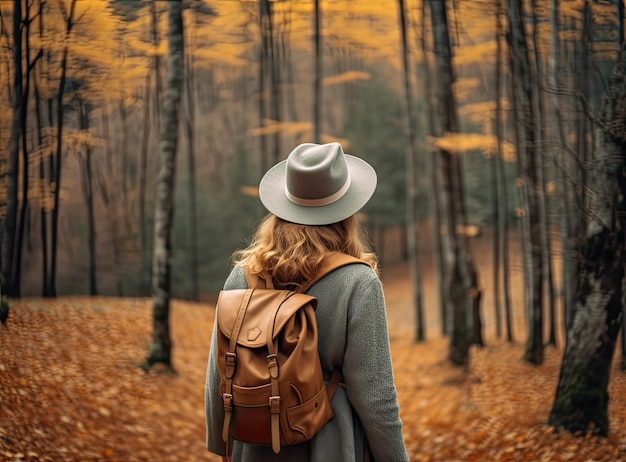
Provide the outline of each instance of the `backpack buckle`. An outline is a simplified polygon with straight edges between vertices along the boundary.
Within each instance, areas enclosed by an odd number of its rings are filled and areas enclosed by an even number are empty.
[[[237,357],[236,353],[231,352],[227,352],[225,356],[225,373],[227,378],[232,378],[234,374],[236,363],[236,359]]]
[[[278,364],[277,355],[275,354],[271,354],[267,356],[268,366],[268,368],[270,375],[275,380],[278,376]]]
[[[225,411],[229,411],[232,410],[232,394],[228,393],[224,393],[223,396],[224,405],[224,409]]]
[[[280,396],[270,396],[269,401],[270,413],[273,414],[279,414],[280,412]]]

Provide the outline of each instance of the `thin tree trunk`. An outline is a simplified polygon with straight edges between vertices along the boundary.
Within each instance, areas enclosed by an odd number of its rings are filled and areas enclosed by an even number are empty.
[[[56,101],[57,134],[56,135],[56,148],[54,170],[55,189],[54,192],[54,204],[52,212],[50,278],[48,286],[49,290],[48,296],[56,296],[56,281],[58,238],[58,222],[60,201],[63,143],[63,123],[64,115],[63,102],[66,79],[69,48],[66,43],[63,50],[63,54],[61,64],[61,73]],[[66,40],[69,36],[74,24],[74,13],[77,0],[72,0],[69,12],[66,19]]]
[[[185,84],[186,94],[185,129],[187,137],[188,147],[187,167],[188,183],[189,211],[190,215],[189,220],[189,246],[191,289],[191,300],[199,301],[199,271],[198,230],[197,207],[196,197],[197,193],[196,188],[196,170],[195,139],[194,135],[195,131],[195,90],[193,68],[193,53],[191,52],[188,59],[186,85]]]
[[[101,193],[106,206],[108,219],[110,224],[112,240],[113,261],[116,287],[116,295],[123,296],[124,292],[124,288],[120,271],[120,257],[118,223],[118,203],[117,188],[115,184],[108,190],[102,181]],[[114,181],[115,176],[114,173],[112,155],[110,144],[110,135],[108,115],[107,116],[108,107],[104,107],[102,111],[102,125],[104,142],[106,170],[109,181]]]
[[[280,59],[279,48],[276,42],[277,33],[275,29],[272,2],[268,2],[269,12],[267,20],[268,28],[270,67],[271,104],[271,117],[274,123],[280,124],[282,119],[281,110],[281,94],[280,87],[281,83],[280,72]],[[281,135],[280,131],[275,131],[274,136],[274,153],[270,163],[273,165],[279,161],[281,154]]]
[[[168,2],[168,56],[166,76],[166,86],[160,134],[159,150],[161,163],[157,186],[155,212],[153,270],[152,275],[153,333],[146,360],[146,367],[150,367],[160,362],[168,368],[172,369],[171,352],[171,342],[169,321],[171,290],[172,231],[173,227],[176,154],[178,142],[178,127],[184,69],[184,40],[182,10],[182,2]]]
[[[150,81],[151,83],[150,73],[147,73],[145,82],[144,105],[144,119],[140,152],[138,177],[139,187],[139,231],[142,254],[147,254],[146,217],[146,195],[147,173],[148,146],[150,138],[151,127],[150,122],[150,113],[151,109],[150,100]]]
[[[402,54],[408,128],[409,144],[406,155],[407,193],[407,212],[406,241],[410,276],[413,293],[412,302],[416,314],[415,341],[420,342],[425,340],[424,321],[424,313],[422,299],[422,287],[421,274],[419,270],[419,250],[417,244],[419,240],[419,229],[417,217],[418,190],[416,176],[417,152],[415,130],[415,120],[413,112],[413,97],[411,89],[409,53],[407,35],[407,27],[404,0],[398,0],[399,16],[401,35]]]
[[[522,173],[526,196],[527,208],[524,219],[528,220],[529,238],[527,249],[528,253],[527,259],[531,272],[526,303],[526,310],[529,318],[528,335],[524,359],[532,364],[541,364],[543,360],[543,258],[541,242],[541,224],[537,192],[539,185],[537,177],[538,147],[537,127],[535,122],[538,112],[535,91],[536,81],[533,77],[526,34],[524,25],[522,0],[509,0],[509,13],[511,45],[513,53],[512,61],[517,81],[513,91],[516,95],[516,106],[524,127],[520,130],[525,149],[519,152],[520,161],[524,162]]]
[[[154,109],[157,133],[158,133],[160,121],[162,88],[161,73],[161,59],[159,53],[155,51],[159,48],[158,18],[158,14],[156,8],[157,0],[150,1],[151,29],[151,40],[154,51],[154,56],[152,61],[152,65],[155,81],[154,104]]]
[[[82,182],[81,182],[85,203],[87,217],[88,247],[88,266],[89,292],[92,297],[98,294],[97,285],[96,254],[96,232],[95,227],[92,174],[91,147],[86,144],[84,155],[79,157],[82,170]],[[79,100],[79,127],[81,131],[88,131],[90,127],[89,122],[89,106],[84,102]]]
[[[626,40],[626,36],[624,34],[624,2],[617,2],[617,16],[619,35],[619,39],[618,37],[619,43],[621,49],[624,44],[624,40]]]
[[[267,100],[266,83],[266,75],[269,64],[267,29],[266,23],[269,12],[269,0],[259,0],[259,24],[261,36],[261,45],[259,51],[259,126],[264,127],[267,116],[266,105]],[[261,167],[264,172],[272,166],[269,158],[267,136],[264,134],[260,134],[260,149]]]
[[[18,226],[16,235],[14,261],[13,268],[13,276],[11,286],[13,292],[13,296],[19,297],[21,293],[20,285],[21,277],[22,255],[24,236],[27,225],[27,219],[29,211],[29,182],[30,178],[29,167],[29,153],[27,140],[28,114],[28,102],[30,90],[30,76],[34,63],[31,63],[30,51],[30,25],[32,21],[30,17],[30,6],[27,1],[25,5],[23,27],[23,37],[25,54],[26,72],[23,76],[23,94],[21,102],[23,108],[21,112],[22,166],[22,199],[20,208]]]
[[[50,297],[54,296],[54,288],[51,286],[52,280],[50,275],[52,254],[51,250],[52,246],[52,212],[54,205],[54,198],[53,179],[55,175],[54,171],[55,153],[52,146],[48,157],[47,168],[46,198],[50,202],[47,204],[45,220],[42,226],[42,238],[44,242],[42,250],[46,250],[46,255],[43,259],[43,263],[45,267],[43,283],[43,289],[42,293],[43,297]],[[47,97],[46,103],[48,118],[48,122],[50,129],[50,137],[52,137],[52,129],[54,125],[54,99]]]
[[[503,59],[505,51],[501,45],[504,38],[504,9],[503,0],[497,0],[497,30],[496,34],[497,46],[496,83],[496,110],[495,131],[497,140],[496,171],[496,183],[499,197],[498,202],[497,236],[499,253],[502,265],[501,284],[504,302],[504,321],[507,341],[512,342],[513,338],[511,318],[509,265],[508,241],[508,197],[502,146],[503,136],[503,127],[504,115],[502,105],[504,94],[502,87],[503,73],[503,63],[507,61]],[[500,306],[500,299],[498,299],[498,306]]]
[[[13,79],[13,97],[12,106],[13,110],[9,144],[8,179],[7,184],[7,203],[2,238],[1,273],[0,284],[4,288],[4,293],[10,297],[20,295],[14,285],[14,275],[13,271],[14,265],[18,210],[19,151],[19,141],[22,134],[23,90],[22,59],[22,30],[21,26],[22,16],[22,7],[21,0],[13,0],[13,42],[12,53],[14,70]]]
[[[445,204],[443,203],[440,174],[441,170],[439,163],[439,153],[436,152],[426,158],[430,175],[430,189],[433,199],[432,203],[433,217],[432,235],[434,240],[433,251],[433,258],[435,263],[437,282],[441,328],[441,334],[445,336],[449,331],[448,320],[449,322],[450,303],[449,294],[446,290],[446,271],[444,246],[450,241],[443,236],[448,232],[445,224],[444,211]],[[437,106],[436,93],[431,90],[433,81],[429,62],[426,38],[427,34],[426,26],[429,22],[429,16],[427,12],[428,2],[423,2],[421,11],[422,15],[420,41],[420,46],[423,52],[424,58],[423,72],[424,76],[423,83],[423,92],[427,96],[426,100],[428,129],[429,135],[435,136],[436,130],[435,110]]]
[[[548,207],[548,201],[546,197],[545,164],[545,152],[544,147],[547,143],[547,132],[545,128],[547,121],[547,115],[544,105],[543,90],[545,86],[545,73],[542,58],[539,52],[540,35],[539,30],[539,20],[537,16],[539,7],[537,0],[533,0],[533,46],[534,56],[529,59],[532,74],[536,83],[533,89],[532,94],[534,111],[533,120],[535,136],[534,151],[536,167],[536,179],[537,185],[535,189],[537,197],[540,241],[543,255],[543,262],[546,277],[544,283],[547,291],[549,320],[548,333],[548,344],[556,346],[556,299],[554,275],[552,261],[552,243],[550,237],[550,230]]]
[[[497,141],[497,150],[490,163],[490,179],[492,200],[493,220],[493,236],[492,240],[493,250],[493,268],[494,304],[494,317],[496,337],[501,339],[502,333],[502,320],[500,264],[502,257],[501,253],[503,238],[501,231],[501,222],[503,218],[500,214],[500,197],[501,189],[507,186],[500,182],[499,171],[502,159],[502,138],[501,127],[502,105],[500,100],[501,96],[501,26],[500,7],[498,3],[496,6],[496,42],[497,46],[496,61],[496,111],[494,123],[494,130]]]
[[[626,372],[626,303],[622,303],[621,332],[621,370]],[[619,33],[619,38],[620,48],[623,48],[626,39],[625,35],[624,22],[624,1],[618,1],[617,4],[618,11]]]
[[[320,0],[314,0],[314,76],[313,99],[313,139],[315,143],[321,143],[321,125],[322,121],[321,117],[322,101],[322,88],[321,83],[323,70],[322,70],[321,47],[321,21]]]
[[[41,155],[38,162],[39,166],[39,191],[40,233],[42,244],[42,295],[45,295],[45,288],[48,277],[48,256],[47,233],[47,209],[46,205],[48,196],[46,185],[49,184],[45,172],[45,156]],[[41,108],[41,100],[36,78],[33,83],[35,102],[35,117],[37,132],[37,142],[41,150],[45,142],[42,135],[43,124]],[[48,125],[51,125],[50,120]]]
[[[564,326],[567,331],[576,292],[577,256],[576,245],[573,245],[573,237],[576,233],[572,229],[572,221],[570,211],[571,206],[572,188],[568,179],[568,166],[572,162],[568,162],[567,143],[560,107],[558,92],[561,86],[559,76],[559,27],[559,1],[551,0],[550,5],[550,55],[548,61],[548,70],[547,77],[550,97],[553,109],[554,124],[558,132],[558,141],[560,145],[555,156],[556,161],[560,163],[560,176],[561,196],[564,201],[564,205],[561,210],[560,227],[562,262],[561,300]]]
[[[129,142],[127,109],[124,95],[125,90],[122,80],[121,85],[121,95],[118,104],[120,119],[121,141],[121,175],[120,173],[121,180],[122,204],[124,207],[123,221],[127,235],[133,235],[133,228],[131,220],[133,206],[133,202],[130,198],[130,189],[133,182],[132,177],[132,168],[129,156]]]

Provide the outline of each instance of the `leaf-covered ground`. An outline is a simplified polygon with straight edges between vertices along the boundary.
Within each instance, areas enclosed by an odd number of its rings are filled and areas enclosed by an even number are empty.
[[[151,333],[151,308],[149,300],[75,297],[56,300],[30,299],[14,302],[8,324],[0,329],[0,461],[176,461],[187,462],[219,460],[204,450],[203,384],[214,311],[211,305],[173,302],[171,320],[176,375],[153,372],[146,374],[136,365],[144,359]],[[406,286],[391,282],[386,284],[394,365],[406,440],[412,461],[626,461],[626,375],[615,368],[611,373],[610,438],[584,438],[556,433],[544,425],[552,404],[562,351],[547,348],[545,364],[536,368],[521,361],[523,343],[511,344],[489,338],[487,347],[472,350],[470,370],[463,372],[446,363],[447,341],[434,335],[426,343],[416,344],[411,341],[411,316],[399,301],[409,295]]]

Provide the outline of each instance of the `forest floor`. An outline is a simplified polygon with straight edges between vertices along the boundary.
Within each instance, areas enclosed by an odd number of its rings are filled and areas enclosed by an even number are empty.
[[[205,429],[203,399],[205,371],[214,314],[212,305],[174,301],[171,314],[175,375],[154,371],[145,374],[137,365],[144,360],[151,334],[151,303],[145,299],[67,297],[56,300],[30,299],[14,301],[7,325],[0,327],[0,461],[122,461],[187,462],[220,460],[204,450]],[[521,360],[524,345],[518,333],[516,343],[495,339],[489,309],[485,315],[486,347],[472,349],[469,369],[463,371],[447,363],[447,340],[436,334],[436,317],[427,311],[429,339],[416,345],[412,340],[412,314],[407,309],[410,292],[405,269],[400,266],[383,273],[388,304],[391,344],[405,438],[412,461],[626,461],[626,374],[613,367],[610,383],[610,437],[578,437],[556,432],[545,425],[554,398],[562,349],[547,347],[544,365],[532,366]]]

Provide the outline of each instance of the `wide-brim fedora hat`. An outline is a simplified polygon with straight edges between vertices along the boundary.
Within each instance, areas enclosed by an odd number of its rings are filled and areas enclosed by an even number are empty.
[[[304,225],[324,225],[339,222],[357,213],[371,198],[376,188],[377,180],[376,172],[371,165],[359,158],[345,153],[340,143],[333,142],[325,144],[304,143],[298,146],[289,154],[288,158],[272,167],[262,178],[259,187],[259,197],[266,209],[283,220]]]

